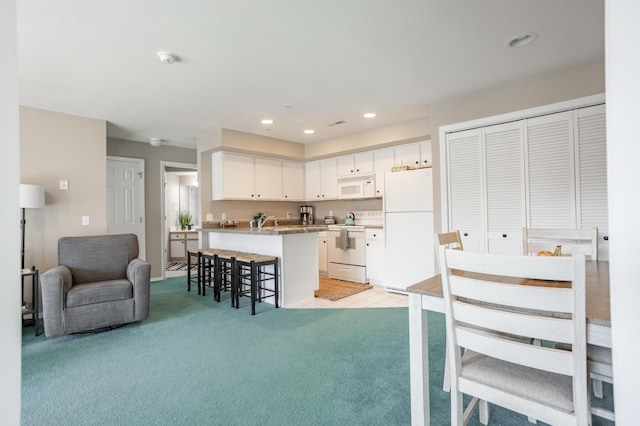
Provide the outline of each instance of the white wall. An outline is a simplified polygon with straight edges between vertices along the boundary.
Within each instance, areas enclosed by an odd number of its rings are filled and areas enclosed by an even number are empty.
[[[0,1],[0,50],[3,54],[0,58],[0,124],[0,141],[2,141],[3,166],[0,173],[2,177],[4,206],[0,210],[0,230],[3,236],[0,246],[0,269],[1,273],[0,298],[0,363],[0,424],[11,426],[20,425],[21,395],[21,328],[20,315],[21,297],[19,271],[20,265],[20,234],[19,225],[20,221],[18,195],[19,181],[19,138],[16,36],[15,1]]]
[[[637,366],[638,326],[640,316],[638,306],[640,299],[640,279],[638,275],[638,241],[640,237],[640,221],[638,217],[637,186],[640,181],[638,130],[638,102],[640,98],[640,59],[636,52],[640,37],[640,27],[637,22],[640,12],[640,4],[635,0],[606,1],[606,63],[607,119],[609,203],[609,217],[611,244],[610,249],[611,311],[613,342],[614,392],[617,425],[629,425],[638,424],[640,417],[640,370]]]

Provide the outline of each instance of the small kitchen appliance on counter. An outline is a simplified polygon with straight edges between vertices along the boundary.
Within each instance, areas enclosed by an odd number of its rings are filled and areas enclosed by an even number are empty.
[[[354,226],[355,224],[355,215],[353,212],[349,212],[347,215],[347,217],[345,219],[345,225],[350,226]]]
[[[336,224],[336,220],[335,216],[331,215],[329,216],[325,216],[324,219],[324,224],[327,225],[331,225]]]
[[[313,207],[308,205],[303,205],[301,206],[300,207],[300,221],[302,225],[313,225],[314,221],[313,216]]]

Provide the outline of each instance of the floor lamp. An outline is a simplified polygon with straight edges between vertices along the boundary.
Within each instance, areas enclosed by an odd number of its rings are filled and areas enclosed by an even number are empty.
[[[21,227],[22,233],[21,256],[22,257],[21,264],[21,269],[25,269],[25,229],[26,225],[25,214],[25,209],[30,208],[43,208],[45,204],[44,188],[40,185],[20,184],[20,207],[22,210],[22,214]]]

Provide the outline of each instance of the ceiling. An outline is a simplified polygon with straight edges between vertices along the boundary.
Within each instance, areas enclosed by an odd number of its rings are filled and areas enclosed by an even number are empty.
[[[310,143],[428,115],[431,105],[472,93],[604,59],[604,0],[271,0],[267,1],[231,0],[21,0],[17,6],[20,105],[106,120],[108,137],[145,142],[155,136],[168,145],[195,148],[197,137],[220,127],[303,143]],[[516,49],[505,46],[511,37],[533,31],[540,37],[531,45]],[[172,65],[160,62],[157,51],[173,51],[180,59]],[[363,112],[376,112],[376,118],[364,119]],[[274,124],[261,124],[263,118],[273,118]],[[315,129],[312,135],[303,134],[304,129]]]

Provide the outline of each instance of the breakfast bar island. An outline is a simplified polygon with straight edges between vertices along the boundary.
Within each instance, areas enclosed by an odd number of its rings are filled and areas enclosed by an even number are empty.
[[[206,228],[201,230],[203,248],[213,248],[246,252],[279,257],[279,305],[284,308],[301,302],[313,299],[315,290],[319,288],[317,233],[326,230],[326,226],[275,226],[260,228]],[[270,298],[264,302],[272,303]]]

